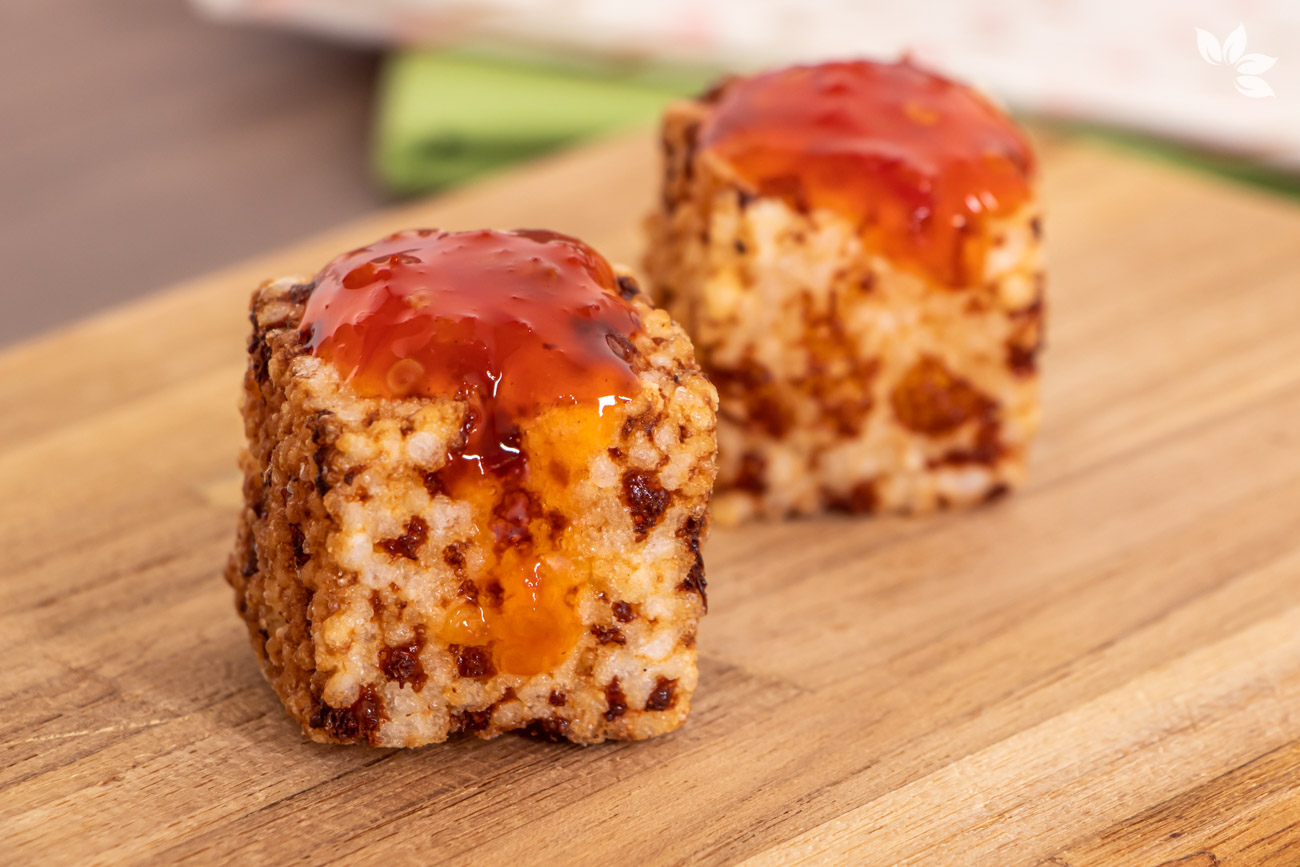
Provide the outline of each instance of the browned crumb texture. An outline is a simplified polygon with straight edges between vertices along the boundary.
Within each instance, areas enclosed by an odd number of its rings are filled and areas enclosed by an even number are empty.
[[[720,467],[713,515],[723,523],[825,510],[919,512],[994,498],[1023,482],[1027,448],[1039,424],[1037,361],[1042,342],[1044,302],[1040,220],[1036,200],[1008,218],[994,221],[971,239],[987,251],[980,280],[958,289],[940,285],[866,246],[858,227],[837,213],[791,208],[783,200],[753,196],[716,155],[697,147],[697,131],[711,109],[708,96],[671,105],[663,126],[664,173],[660,208],[649,219],[650,241],[646,270],[654,295],[690,333],[702,366],[719,390]]]
[[[227,575],[266,678],[312,740],[410,747],[443,740],[459,730],[487,738],[512,730],[581,743],[644,738],[675,729],[686,719],[697,680],[695,634],[707,603],[700,545],[716,470],[715,391],[699,371],[685,333],[623,276],[619,288],[636,306],[644,327],[624,349],[641,386],[633,400],[605,412],[617,414],[579,460],[556,461],[547,471],[546,445],[564,441],[566,415],[550,419],[529,459],[534,473],[551,481],[531,493],[558,550],[585,553],[572,565],[582,576],[568,597],[581,624],[580,636],[562,661],[537,674],[498,672],[490,647],[460,645],[446,638],[448,617],[457,604],[501,605],[500,586],[490,575],[491,554],[476,543],[473,508],[442,491],[437,474],[462,442],[466,407],[455,399],[360,399],[300,343],[298,325],[313,286],[288,279],[266,284],[255,293],[243,408],[248,447],[241,457],[245,502]],[[576,431],[573,442],[590,442],[592,432]]]

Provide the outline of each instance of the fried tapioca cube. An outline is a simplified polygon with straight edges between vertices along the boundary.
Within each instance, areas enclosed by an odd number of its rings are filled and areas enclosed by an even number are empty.
[[[227,574],[266,675],[290,712],[314,740],[408,747],[439,741],[460,730],[488,738],[515,729],[589,744],[609,738],[642,738],[672,730],[685,720],[696,681],[695,628],[705,608],[701,539],[715,470],[715,391],[697,368],[689,341],[671,319],[580,241],[536,231],[516,233],[403,233],[339,258],[312,280],[285,279],[264,285],[252,298],[253,331],[243,407],[249,446],[242,459],[246,500]],[[471,292],[456,294],[457,279],[472,280]],[[463,306],[473,304],[476,320],[466,322]]]

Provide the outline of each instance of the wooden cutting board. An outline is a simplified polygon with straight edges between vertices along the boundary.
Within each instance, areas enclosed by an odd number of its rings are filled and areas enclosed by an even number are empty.
[[[1066,139],[1043,140],[1052,277],[1044,427],[1027,489],[991,507],[919,520],[828,518],[715,532],[706,549],[712,608],[699,637],[702,673],[695,711],[684,730],[655,741],[581,748],[507,737],[486,744],[471,738],[411,752],[307,743],[261,679],[220,570],[232,541],[241,427],[235,407],[245,351],[247,294],[262,277],[315,269],[335,253],[403,226],[548,226],[584,237],[618,260],[637,261],[640,217],[653,196],[652,139],[643,134],[562,156],[451,196],[390,211],[0,354],[0,720],[0,862],[275,861],[501,864],[702,862],[1009,865],[1300,864],[1300,209],[1285,201]]]

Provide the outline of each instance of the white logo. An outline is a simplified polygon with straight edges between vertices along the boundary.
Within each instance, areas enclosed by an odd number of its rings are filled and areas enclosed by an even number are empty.
[[[1211,65],[1230,65],[1238,74],[1234,81],[1235,88],[1246,97],[1257,98],[1274,96],[1273,90],[1260,76],[1274,65],[1277,58],[1255,53],[1245,54],[1247,37],[1244,25],[1240,24],[1224,39],[1222,45],[1210,32],[1196,27],[1198,49],[1203,59]]]

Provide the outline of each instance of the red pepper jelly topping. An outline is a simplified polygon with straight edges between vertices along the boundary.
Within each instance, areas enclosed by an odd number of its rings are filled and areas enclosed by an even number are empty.
[[[1032,151],[1022,132],[998,109],[972,89],[903,61],[892,64],[858,61],[794,67],[725,83],[700,133],[700,144],[729,164],[758,195],[780,197],[796,208],[827,208],[862,223],[869,240],[889,255],[953,287],[979,279],[984,251],[967,242],[981,219],[1009,214],[1029,200],[1035,167]]]
[[[518,457],[518,422],[550,406],[576,404],[606,405],[635,393],[636,379],[627,360],[627,339],[640,325],[635,311],[617,293],[614,271],[603,257],[576,238],[544,230],[450,232],[423,230],[396,234],[335,259],[319,273],[301,324],[312,352],[332,362],[362,396],[466,397],[472,406],[468,443],[461,456],[485,473],[505,467]]]
[[[615,275],[605,259],[577,239],[542,230],[450,232],[422,230],[400,233],[339,257],[321,270],[303,316],[302,333],[312,352],[333,364],[360,395],[390,397],[455,397],[469,402],[464,445],[445,467],[423,479],[427,489],[469,504],[474,512],[472,545],[483,555],[463,565],[469,578],[432,628],[458,655],[461,675],[474,678],[497,671],[524,676],[546,671],[561,663],[583,633],[574,600],[592,570],[580,541],[569,537],[566,519],[575,509],[570,484],[611,441],[616,417],[603,409],[636,394],[639,385],[630,365],[633,350],[629,338],[641,326],[635,310],[618,294]]]

